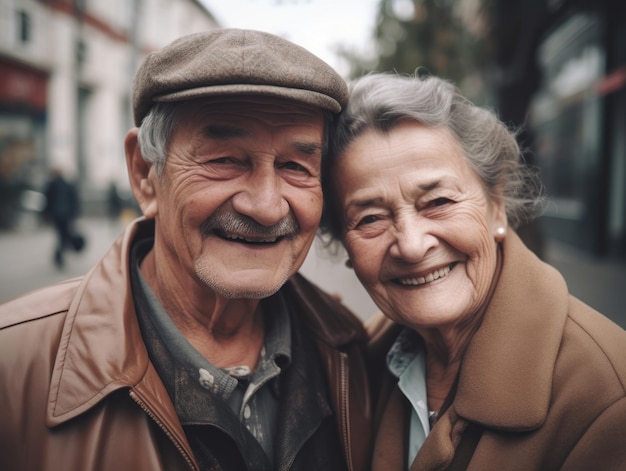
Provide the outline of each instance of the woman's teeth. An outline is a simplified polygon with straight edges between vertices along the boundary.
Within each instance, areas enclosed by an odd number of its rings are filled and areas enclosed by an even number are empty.
[[[424,276],[412,278],[403,278],[399,279],[399,283],[405,286],[416,286],[425,284],[444,277],[451,272],[451,264],[445,267],[434,271]]]

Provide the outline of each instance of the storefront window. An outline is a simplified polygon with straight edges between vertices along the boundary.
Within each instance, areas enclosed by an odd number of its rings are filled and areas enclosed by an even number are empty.
[[[570,17],[545,40],[540,49],[540,57],[544,80],[540,91],[531,108],[531,125],[535,133],[537,145],[537,160],[549,198],[543,221],[547,235],[592,251],[598,242],[598,212],[593,209],[599,199],[602,155],[602,102],[594,86],[605,72],[605,55],[601,40],[601,21],[595,15],[582,13]]]

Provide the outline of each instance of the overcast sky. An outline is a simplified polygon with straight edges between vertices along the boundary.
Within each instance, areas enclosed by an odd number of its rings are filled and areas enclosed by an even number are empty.
[[[331,65],[342,75],[347,78],[349,70],[346,64],[339,59],[335,51],[339,45],[366,57],[371,57],[371,37],[373,33],[376,9],[379,0],[201,0],[216,18],[221,26],[263,30],[286,38],[308,49]]]

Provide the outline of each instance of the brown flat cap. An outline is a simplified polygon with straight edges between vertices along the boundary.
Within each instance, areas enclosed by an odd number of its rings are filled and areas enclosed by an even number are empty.
[[[138,127],[155,102],[175,102],[200,97],[249,94],[282,97],[338,113],[347,102],[348,93],[345,81],[326,63],[305,49],[277,36],[259,31],[235,29],[221,29],[181,37],[162,49],[149,55],[136,74],[134,85],[133,108],[135,123]]]

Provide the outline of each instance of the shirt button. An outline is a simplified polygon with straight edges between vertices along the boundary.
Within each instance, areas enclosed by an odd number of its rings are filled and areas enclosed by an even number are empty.
[[[214,384],[214,376],[207,371],[206,369],[200,367],[199,372],[199,382],[201,386],[207,389],[212,389],[212,388]]]

